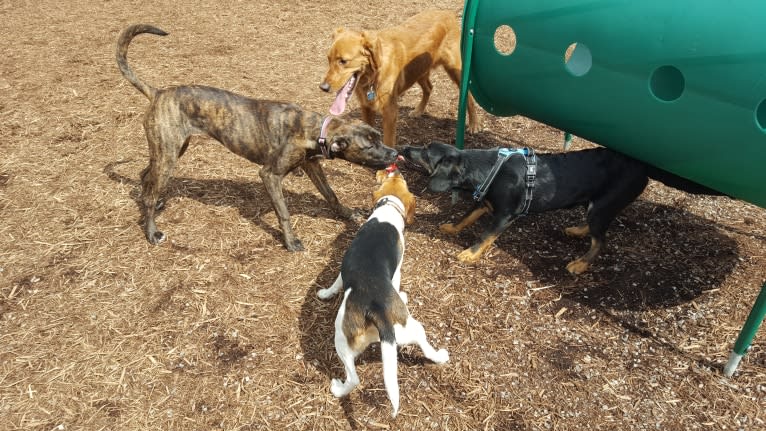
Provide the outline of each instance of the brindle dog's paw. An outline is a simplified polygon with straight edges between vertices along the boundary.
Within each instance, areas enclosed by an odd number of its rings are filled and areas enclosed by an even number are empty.
[[[147,238],[149,242],[153,245],[158,245],[165,241],[167,238],[165,234],[163,232],[159,231],[154,231],[152,232],[147,234]]]
[[[440,231],[446,234],[455,235],[460,231],[451,223],[440,224],[439,229]]]
[[[356,210],[355,211],[351,211],[351,214],[347,218],[357,223],[361,223],[365,222],[366,218],[364,214],[360,211]]]
[[[576,275],[581,274],[588,270],[589,266],[589,263],[581,259],[577,259],[569,263],[566,267],[567,271],[571,273]]]
[[[286,240],[286,247],[288,250],[293,252],[304,251],[304,247],[302,243],[299,239],[295,238],[296,239]]]

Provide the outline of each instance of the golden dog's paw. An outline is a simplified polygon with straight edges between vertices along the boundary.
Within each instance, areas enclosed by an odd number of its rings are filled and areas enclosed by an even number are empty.
[[[477,262],[480,258],[482,253],[480,252],[474,252],[470,247],[461,252],[458,256],[458,260],[464,263],[473,263]]]
[[[409,113],[409,117],[412,118],[418,118],[422,116],[424,112],[424,110],[419,108],[413,110]]]
[[[469,124],[468,128],[468,132],[472,134],[474,134],[478,133],[482,130],[482,126],[479,124],[472,124],[474,125]]]
[[[583,273],[588,270],[589,266],[588,262],[586,262],[580,259],[578,259],[569,263],[566,268],[568,272],[575,275]]]
[[[451,223],[440,224],[439,229],[440,231],[446,234],[454,235],[458,233],[460,231]]]

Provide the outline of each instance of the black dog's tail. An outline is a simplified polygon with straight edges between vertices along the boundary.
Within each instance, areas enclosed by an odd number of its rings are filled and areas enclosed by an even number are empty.
[[[726,194],[715,190],[669,172],[652,166],[647,164],[647,174],[649,178],[656,180],[670,187],[692,194],[698,195],[729,196]]]
[[[137,24],[129,27],[120,34],[117,44],[116,58],[118,66],[122,74],[128,81],[148,98],[152,101],[157,93],[157,89],[145,83],[138,78],[129,66],[127,62],[127,55],[128,47],[132,39],[139,34],[145,33],[149,33],[162,36],[169,34],[160,29],[150,25],[144,24]]]

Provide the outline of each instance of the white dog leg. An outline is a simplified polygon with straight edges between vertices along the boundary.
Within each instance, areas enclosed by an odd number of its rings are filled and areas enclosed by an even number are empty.
[[[328,299],[335,295],[339,292],[343,286],[342,276],[339,274],[334,283],[329,287],[324,289],[320,289],[317,294],[320,299]]]
[[[408,344],[417,344],[423,352],[424,356],[435,363],[440,364],[447,362],[449,359],[449,355],[446,349],[441,349],[436,351],[428,341],[422,324],[410,316],[407,321],[405,326],[395,325],[396,336],[397,344],[401,345]]]
[[[353,350],[349,344],[343,331],[343,324],[345,313],[346,302],[351,290],[351,288],[344,293],[344,298],[340,306],[335,322],[335,349],[345,369],[347,381],[343,382],[339,379],[332,379],[331,384],[331,391],[335,397],[339,398],[348,395],[359,382],[359,378],[356,372],[354,361],[356,357],[361,352],[369,345],[369,342],[360,344],[358,351]],[[328,289],[333,289],[338,284],[339,276],[334,285]]]
[[[346,338],[341,334],[339,337],[336,332],[335,345],[336,343],[336,351],[344,366],[346,374],[346,380],[344,383],[339,379],[332,379],[331,386],[331,391],[335,397],[339,398],[348,395],[359,383],[359,378],[356,372],[354,361],[355,361],[356,354],[348,344]]]

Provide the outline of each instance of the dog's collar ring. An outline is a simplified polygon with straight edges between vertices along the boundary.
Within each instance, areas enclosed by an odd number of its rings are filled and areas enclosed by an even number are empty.
[[[321,151],[324,158],[329,160],[333,159],[333,155],[329,145],[328,145],[326,136],[327,130],[329,123],[333,116],[329,115],[323,119],[319,137],[317,139],[317,143]]]
[[[404,220],[406,217],[405,210],[403,202],[398,198],[392,195],[384,196],[377,201],[373,209],[375,210],[386,205],[393,207],[402,217]]]

